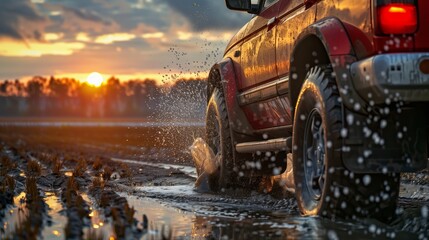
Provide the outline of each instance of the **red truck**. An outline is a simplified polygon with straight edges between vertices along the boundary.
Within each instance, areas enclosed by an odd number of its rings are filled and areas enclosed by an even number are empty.
[[[228,8],[253,14],[251,20],[239,30],[227,46],[222,60],[214,65],[209,73],[206,124],[206,141],[219,158],[219,173],[209,179],[210,188],[216,192],[226,188],[254,184],[262,176],[280,174],[286,169],[286,153],[292,153],[296,200],[302,215],[318,215],[332,217],[352,218],[365,216],[386,220],[394,219],[399,190],[400,172],[414,172],[426,168],[428,164],[429,94],[429,0],[225,0]]]

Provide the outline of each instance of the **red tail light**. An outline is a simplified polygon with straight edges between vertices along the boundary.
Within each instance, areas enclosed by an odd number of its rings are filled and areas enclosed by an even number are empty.
[[[385,34],[407,34],[414,33],[417,29],[418,20],[417,15],[417,11],[416,6],[412,4],[393,3],[378,7],[378,21],[381,32]]]

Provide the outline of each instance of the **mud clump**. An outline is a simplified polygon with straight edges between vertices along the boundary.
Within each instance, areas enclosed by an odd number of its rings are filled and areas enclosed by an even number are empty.
[[[37,179],[37,183],[42,186],[48,188],[52,189],[56,189],[65,187],[66,179],[66,177],[62,175],[57,175],[59,174],[52,173],[41,177]]]

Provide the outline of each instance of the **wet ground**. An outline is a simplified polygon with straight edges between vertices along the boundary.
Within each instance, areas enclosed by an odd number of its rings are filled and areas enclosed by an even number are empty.
[[[293,194],[286,192],[282,194],[240,191],[232,191],[221,194],[199,193],[193,191],[196,175],[188,148],[196,137],[202,135],[202,125],[178,125],[167,129],[163,126],[146,125],[130,122],[126,124],[101,126],[76,124],[68,121],[66,125],[34,124],[0,124],[0,133],[2,168],[8,170],[0,173],[3,183],[10,175],[14,181],[11,201],[2,201],[8,199],[7,190],[2,193],[1,217],[2,229],[0,238],[19,239],[18,234],[24,229],[37,234],[24,236],[28,239],[36,238],[53,239],[107,239],[111,237],[126,239],[236,239],[429,239],[429,175],[427,170],[417,174],[407,174],[403,177],[396,221],[386,224],[370,219],[351,221],[333,221],[316,217],[302,217],[298,212]],[[37,182],[35,190],[28,187],[30,178]],[[43,219],[35,223],[27,223],[29,219]],[[9,185],[2,184],[3,189],[9,189]],[[33,161],[41,167],[39,172]]]

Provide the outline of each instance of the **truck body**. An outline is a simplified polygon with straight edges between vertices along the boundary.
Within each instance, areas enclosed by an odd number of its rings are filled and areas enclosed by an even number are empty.
[[[208,107],[215,89],[221,92],[220,98],[225,105],[227,123],[228,129],[228,143],[230,163],[220,166],[228,166],[229,170],[221,170],[233,178],[257,175],[278,174],[286,169],[286,153],[292,153],[294,158],[295,184],[305,185],[296,191],[302,214],[334,215],[340,211],[342,200],[329,205],[324,198],[331,197],[336,186],[345,178],[350,178],[351,173],[361,179],[345,188],[358,188],[367,175],[378,181],[393,183],[388,188],[399,188],[399,172],[413,172],[426,168],[428,164],[429,92],[429,1],[422,0],[261,0],[256,3],[246,0],[225,0],[229,8],[254,14],[251,20],[239,30],[227,45],[223,59],[214,65],[209,74]],[[397,191],[384,196],[381,186],[368,192],[382,191],[380,197],[393,197],[396,201],[387,203],[386,208],[396,204]],[[346,176],[336,176],[338,170],[347,172]],[[306,162],[313,162],[313,167],[306,166]],[[305,198],[317,198],[313,202]],[[312,101],[306,102],[307,94]],[[360,193],[366,198],[369,193]],[[208,142],[212,135],[208,132]],[[318,180],[308,180],[317,176]]]

